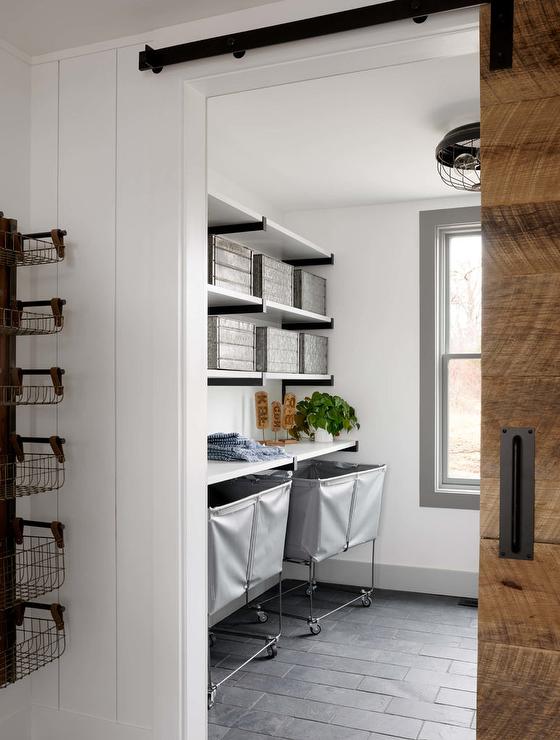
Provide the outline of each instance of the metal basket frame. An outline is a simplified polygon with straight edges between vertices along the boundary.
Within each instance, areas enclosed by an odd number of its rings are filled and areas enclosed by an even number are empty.
[[[0,500],[10,500],[20,497],[60,489],[64,483],[65,477],[65,458],[63,450],[64,439],[56,436],[48,438],[23,438],[18,435],[12,435],[11,441],[14,449],[14,455],[5,455],[0,457]],[[48,453],[36,452],[25,452],[22,445],[25,441],[34,442],[46,442],[50,444],[52,452]]]
[[[57,604],[47,605],[31,603],[20,603],[14,607],[16,626],[14,647],[0,654],[0,674],[3,678],[0,683],[1,688],[22,679],[61,657],[66,648],[65,628],[62,615],[65,608]],[[50,610],[50,618],[26,616],[26,609],[33,609]]]
[[[0,609],[6,609],[12,606],[18,601],[30,601],[56,590],[63,585],[65,578],[65,568],[63,526],[60,522],[54,521],[49,523],[32,521],[16,518],[13,523],[16,545],[15,551],[0,558],[0,570],[2,574],[0,582],[4,584],[4,590],[0,594]],[[35,529],[50,529],[50,535],[33,533],[25,535],[24,530],[26,526]]]
[[[8,386],[0,386],[0,406],[39,405],[52,405],[60,403],[64,395],[64,388],[62,382],[62,376],[66,373],[62,368],[54,367],[47,370],[24,370],[20,368],[14,368],[11,374],[12,384]],[[51,380],[51,385],[23,385],[23,375],[48,375]]]
[[[67,233],[58,229],[53,229],[50,233],[32,234],[25,235],[18,232],[3,232],[4,243],[0,248],[0,265],[11,267],[58,263],[64,259],[65,253],[64,237]],[[50,241],[45,240],[46,236],[50,237]]]
[[[16,301],[14,307],[0,309],[0,334],[25,336],[26,335],[48,335],[60,332],[64,325],[64,317],[61,309],[67,302],[58,298],[54,298],[49,301]],[[24,310],[29,307],[47,306],[51,306],[51,314],[47,313]]]

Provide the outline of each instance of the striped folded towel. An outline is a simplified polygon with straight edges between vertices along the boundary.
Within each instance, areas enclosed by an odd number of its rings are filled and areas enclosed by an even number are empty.
[[[262,445],[237,433],[216,433],[208,436],[207,444],[209,460],[226,461],[234,461],[238,460],[250,462],[256,462],[285,457],[287,457],[285,450],[280,447],[271,447]]]

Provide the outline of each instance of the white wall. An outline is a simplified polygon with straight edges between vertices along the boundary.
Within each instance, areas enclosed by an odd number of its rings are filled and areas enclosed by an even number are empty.
[[[328,310],[335,318],[335,329],[330,340],[330,360],[336,383],[334,390],[355,405],[362,425],[356,436],[361,440],[358,455],[345,455],[348,459],[389,464],[380,534],[376,548],[378,586],[463,595],[475,595],[478,565],[479,512],[419,507],[419,238],[418,215],[420,210],[472,205],[479,203],[477,196],[396,203],[366,207],[291,213],[286,219],[288,226],[314,240],[335,253],[335,266],[322,271],[328,278]],[[369,559],[370,548],[364,545],[325,565],[318,575],[334,581],[350,578],[356,582],[367,582],[367,572],[362,563]]]
[[[29,227],[29,173],[30,151],[30,66],[24,57],[0,42],[0,160],[1,164],[0,187],[0,209],[7,217],[18,219],[18,228],[25,230]],[[0,691],[0,737],[7,740],[27,740],[30,736],[30,715],[31,681],[25,680]],[[20,504],[18,511],[25,511]]]

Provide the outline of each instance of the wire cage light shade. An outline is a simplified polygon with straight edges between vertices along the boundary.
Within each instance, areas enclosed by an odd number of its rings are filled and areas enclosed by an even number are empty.
[[[454,129],[447,134],[439,143],[436,148],[436,156],[438,173],[445,184],[456,189],[476,192],[480,191],[480,123],[471,123]]]

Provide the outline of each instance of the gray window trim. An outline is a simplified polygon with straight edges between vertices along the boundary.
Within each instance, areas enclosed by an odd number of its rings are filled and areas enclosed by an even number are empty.
[[[420,506],[427,507],[478,510],[480,506],[480,492],[474,492],[471,484],[463,485],[454,482],[452,488],[437,489],[439,454],[436,438],[437,430],[436,421],[441,411],[439,405],[440,395],[438,391],[443,370],[437,353],[438,343],[435,328],[447,324],[437,320],[439,309],[437,277],[439,270],[439,230],[451,227],[468,228],[480,224],[480,207],[464,207],[420,212],[420,248],[419,252],[420,282],[420,456]]]

